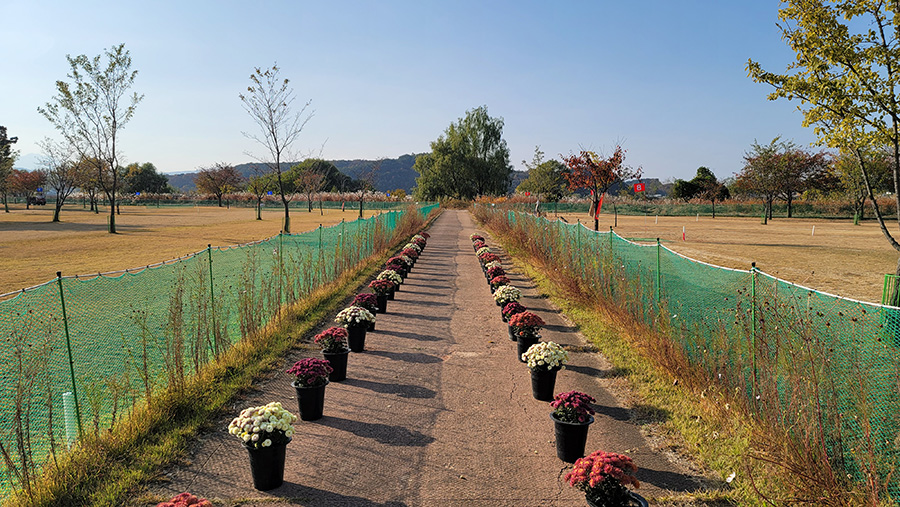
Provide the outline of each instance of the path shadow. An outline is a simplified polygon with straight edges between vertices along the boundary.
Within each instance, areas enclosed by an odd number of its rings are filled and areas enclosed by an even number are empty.
[[[374,351],[370,350],[366,352],[370,355],[385,357],[395,360],[413,363],[426,364],[430,364],[439,363],[444,361],[439,357],[428,354],[422,353],[396,352],[384,351]]]
[[[559,332],[573,332],[577,331],[577,327],[573,326],[561,325],[543,325],[543,329]]]
[[[627,422],[631,422],[631,410],[620,407],[601,405],[594,404],[593,407],[597,415],[604,415],[618,421]]]
[[[632,407],[632,417],[635,422],[641,424],[662,423],[668,421],[671,416],[671,411],[651,405],[643,404],[637,404]]]
[[[410,313],[406,313],[402,315],[406,316],[404,317],[420,320],[424,320],[434,322],[451,321],[450,317],[434,315],[426,315]]]
[[[705,488],[699,479],[693,476],[672,472],[655,470],[644,467],[639,467],[636,476],[641,482],[651,484],[657,487],[677,492],[692,492]]]
[[[349,378],[341,382],[343,385],[349,385],[366,389],[376,392],[386,394],[395,394],[403,398],[409,398],[426,399],[435,398],[437,394],[436,391],[423,387],[414,385],[394,383],[386,383],[368,380],[356,379]]]
[[[408,289],[397,292],[394,297],[399,296],[405,294],[410,294],[430,296],[444,296],[448,294],[447,291],[451,288],[448,286],[429,286],[429,290],[425,291],[409,290]],[[435,289],[446,289],[444,290],[437,290]]]
[[[380,443],[393,446],[404,447],[423,447],[435,441],[433,437],[424,434],[401,426],[395,426],[377,423],[370,423],[330,416],[319,420],[319,424],[349,432],[361,437],[373,439]]]
[[[374,507],[409,507],[405,502],[391,501],[384,503],[374,502],[363,497],[346,495],[285,481],[281,487],[265,492],[284,501],[289,502],[293,505],[304,506],[338,505],[345,506]]]
[[[449,306],[449,304],[447,303],[432,301],[415,301],[416,306],[417,305],[426,306]]]
[[[583,366],[568,364],[566,364],[566,370],[575,372],[581,374],[596,378],[604,378],[609,376],[609,370],[603,370],[596,368],[588,366]]]
[[[430,335],[426,335],[418,333],[410,332],[404,332],[391,330],[381,332],[380,334],[402,338],[406,338],[421,341],[440,341],[446,339],[444,338]]]

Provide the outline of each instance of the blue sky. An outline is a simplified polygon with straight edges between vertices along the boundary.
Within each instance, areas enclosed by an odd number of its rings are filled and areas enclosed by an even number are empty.
[[[516,170],[531,158],[536,144],[551,158],[585,147],[609,154],[618,142],[627,150],[626,164],[643,167],[645,177],[689,179],[702,164],[724,179],[740,169],[744,152],[755,139],[765,143],[779,135],[805,146],[815,139],[792,102],[767,102],[768,86],[754,83],[746,76],[746,60],[752,57],[768,69],[782,71],[793,58],[776,28],[778,1],[672,0],[564,2],[516,1],[216,1],[144,2],[0,0],[2,71],[0,75],[0,123],[18,138],[23,167],[31,168],[39,139],[59,136],[36,110],[55,95],[55,81],[67,77],[66,54],[93,56],[123,41],[139,73],[134,90],[146,96],[120,139],[126,162],[153,162],[161,172],[187,172],[222,161],[236,164],[253,160],[245,153],[262,154],[263,150],[241,134],[255,128],[237,96],[246,89],[252,69],[277,63],[291,83],[299,102],[311,99],[315,114],[299,140],[300,151],[332,159],[379,158],[426,151],[447,126],[473,108],[486,104],[491,115],[505,118],[504,132]]]

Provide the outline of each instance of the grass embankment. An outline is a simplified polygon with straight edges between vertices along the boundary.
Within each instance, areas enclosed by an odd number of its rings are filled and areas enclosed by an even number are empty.
[[[5,506],[122,506],[144,483],[153,479],[163,468],[184,458],[186,450],[200,432],[209,427],[210,422],[221,416],[229,401],[272,371],[291,349],[308,347],[310,333],[327,319],[374,275],[393,251],[426,225],[419,219],[402,222],[388,248],[347,271],[339,278],[285,309],[280,319],[272,323],[256,336],[244,339],[226,352],[216,361],[205,366],[196,377],[189,379],[181,390],[168,390],[154,395],[150,402],[136,410],[109,434],[97,439],[86,440],[60,460],[45,467],[45,475],[32,484],[30,494],[23,492],[6,500]],[[439,213],[429,217],[429,224]]]
[[[815,465],[815,454],[801,456],[786,436],[752,418],[739,397],[718,387],[701,371],[686,362],[662,331],[651,329],[626,313],[616,302],[604,300],[573,278],[573,274],[531,254],[516,238],[503,235],[503,231],[492,230],[518,264],[538,286],[578,327],[580,331],[613,365],[627,384],[634,422],[659,440],[659,445],[691,460],[709,480],[707,490],[657,500],[659,505],[782,505],[802,503],[816,505],[876,505],[867,491],[845,481],[836,481],[829,467]]]

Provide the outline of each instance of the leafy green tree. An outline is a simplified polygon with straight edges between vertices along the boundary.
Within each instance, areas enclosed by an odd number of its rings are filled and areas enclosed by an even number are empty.
[[[157,194],[166,193],[171,191],[168,181],[168,177],[164,174],[158,173],[154,164],[148,162],[143,164],[133,163],[126,166],[124,179],[126,191],[130,193],[138,193]]]
[[[46,184],[56,195],[54,212],[52,222],[59,222],[61,210],[65,202],[78,186],[79,178],[79,167],[72,159],[72,150],[70,145],[57,143],[49,139],[46,139],[40,143],[42,150],[41,164],[46,175]]]
[[[467,111],[466,116],[451,124],[439,138],[431,143],[431,153],[418,156],[413,168],[419,173],[415,195],[422,200],[434,200],[445,197],[467,200],[483,195],[503,195],[507,193],[513,168],[509,162],[509,152],[506,142],[502,137],[504,119],[489,117],[486,105],[473,110]]]
[[[298,192],[305,194],[308,205],[308,212],[312,213],[313,207],[313,197],[324,188],[325,182],[325,171],[321,167],[330,163],[320,159],[310,159],[296,165],[291,171],[296,173],[293,180]]]
[[[856,156],[864,184],[884,236],[893,249],[900,252],[900,245],[888,228],[874,195],[874,187],[870,174],[871,152],[882,147],[889,147],[894,190],[900,187],[900,103],[897,99],[900,62],[897,41],[900,24],[900,3],[881,0],[861,0],[827,3],[822,0],[785,0],[779,14],[783,39],[797,55],[784,74],[765,71],[760,63],[748,60],[748,73],[754,81],[771,85],[774,89],[768,99],[799,99],[801,104],[798,108],[804,115],[803,125],[815,127],[818,143]],[[900,193],[894,191],[894,196],[900,226]],[[895,273],[900,277],[900,259]]]
[[[9,213],[7,197],[10,181],[9,181],[18,152],[12,149],[11,145],[17,141],[17,137],[11,139],[7,137],[7,128],[0,125],[0,194],[2,196],[5,212]]]
[[[567,167],[557,160],[544,160],[544,154],[537,145],[531,162],[522,161],[523,165],[528,169],[528,177],[519,184],[516,192],[529,192],[536,195],[545,202],[558,202],[566,192],[568,184],[566,179]]]
[[[671,198],[680,199],[687,201],[694,198],[700,191],[700,189],[694,180],[688,180],[676,179],[674,182],[671,193]]]
[[[96,162],[97,180],[108,198],[110,205],[109,233],[116,233],[116,196],[120,189],[118,156],[120,148],[119,133],[133,117],[136,107],[143,97],[134,93],[129,96],[128,92],[137,76],[137,70],[131,70],[132,61],[129,53],[121,43],[105,51],[106,61],[101,61],[100,55],[90,59],[84,54],[76,57],[66,56],[70,67],[69,77],[72,82],[56,81],[57,95],[43,107],[37,108],[75,149],[82,159]]]
[[[835,190],[850,201],[853,207],[855,215],[861,219],[864,218],[865,204],[868,193],[859,162],[859,158],[853,153],[843,152],[838,155],[828,171],[830,185],[821,189],[824,193],[834,193]],[[864,156],[867,168],[870,186],[876,195],[892,190],[891,171],[891,159],[889,150],[877,150],[873,152],[869,151]]]
[[[246,189],[256,198],[256,220],[262,220],[261,212],[263,200],[269,191],[275,191],[274,180],[266,175],[254,174],[250,176]]]
[[[688,181],[676,179],[672,191],[672,197],[688,201],[694,198],[700,198],[711,201],[712,205],[712,215],[715,219],[715,202],[722,201],[730,197],[730,193],[727,187],[723,183],[719,182],[714,173],[707,167],[702,166],[697,169],[695,177]]]
[[[247,93],[239,95],[245,109],[259,128],[260,134],[251,134],[244,132],[244,135],[262,145],[268,153],[264,160],[259,160],[267,165],[277,184],[277,188],[284,208],[284,218],[283,231],[289,233],[290,229],[289,205],[294,192],[293,188],[294,182],[283,177],[282,162],[291,159],[293,146],[313,113],[306,113],[310,104],[309,100],[297,111],[291,110],[295,99],[293,89],[289,87],[289,79],[280,79],[277,64],[270,69],[263,70],[257,67],[250,76],[251,84],[247,89]]]

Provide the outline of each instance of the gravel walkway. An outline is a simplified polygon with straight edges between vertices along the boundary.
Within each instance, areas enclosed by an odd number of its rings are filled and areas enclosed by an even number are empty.
[[[221,430],[203,436],[188,465],[169,469],[163,480],[148,487],[153,494],[170,497],[186,490],[228,506],[521,506],[526,505],[585,506],[584,496],[561,479],[568,467],[556,458],[549,404],[532,399],[528,367],[517,361],[515,345],[508,337],[467,236],[477,229],[466,211],[444,210],[431,229],[427,248],[385,314],[378,314],[377,330],[366,335],[366,352],[350,354],[347,380],[326,387],[325,417],[315,422],[296,422],[294,439],[287,447],[285,484],[267,493],[253,490],[246,450],[225,430],[233,414],[216,423]],[[629,422],[629,414],[602,385],[613,372],[597,353],[570,353],[570,366],[558,375],[556,392],[578,389],[598,398],[596,420],[589,432],[587,452],[598,449],[630,454],[640,468],[641,494],[648,498],[696,489],[697,481],[651,449],[637,427]],[[523,304],[547,321],[543,339],[571,345],[585,345],[583,340],[548,301],[540,297],[532,282],[517,273],[514,260],[501,253],[513,284],[524,291]],[[296,414],[296,397],[285,369],[302,356],[299,352],[267,381],[234,405],[234,414],[246,407],[278,400]],[[500,247],[489,238],[492,249]]]

